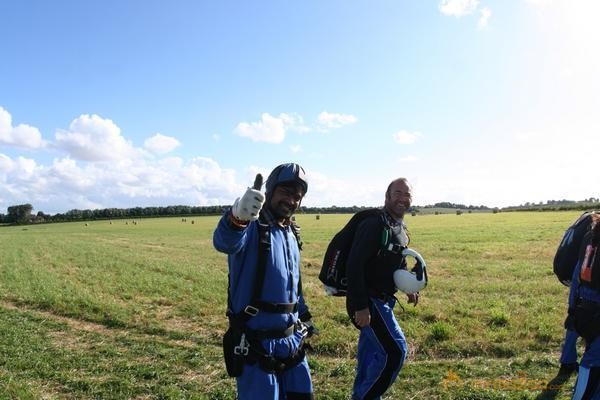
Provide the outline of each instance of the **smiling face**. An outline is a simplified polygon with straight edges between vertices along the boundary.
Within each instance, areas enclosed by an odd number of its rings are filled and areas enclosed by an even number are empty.
[[[302,199],[304,195],[302,188],[299,184],[289,183],[291,184],[281,184],[275,187],[269,203],[269,209],[278,220],[282,220],[291,217],[295,211],[299,208]]]
[[[401,179],[392,182],[386,193],[385,206],[386,209],[391,216],[396,219],[400,219],[404,217],[405,212],[411,207],[412,195],[411,190],[406,181]]]

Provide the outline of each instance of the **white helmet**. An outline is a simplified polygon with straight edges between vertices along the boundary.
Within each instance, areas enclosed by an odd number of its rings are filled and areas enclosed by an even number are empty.
[[[426,287],[428,279],[426,269],[426,263],[420,254],[414,250],[409,248],[407,248],[402,251],[402,255],[406,257],[409,256],[413,257],[416,261],[415,268],[411,271],[404,269],[397,269],[393,275],[394,282],[397,289],[407,294],[410,294],[418,292]]]

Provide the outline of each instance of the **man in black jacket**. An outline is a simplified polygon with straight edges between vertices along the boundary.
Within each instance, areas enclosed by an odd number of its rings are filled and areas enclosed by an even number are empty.
[[[393,308],[396,302],[394,295],[396,289],[393,278],[394,271],[399,268],[406,268],[406,263],[400,252],[387,251],[381,248],[391,242],[402,247],[408,247],[409,239],[403,220],[405,212],[410,208],[412,199],[410,186],[405,178],[400,178],[391,182],[386,192],[384,208],[381,215],[364,220],[357,228],[347,264],[348,287],[347,294],[347,309],[354,324],[361,330],[358,345],[356,375],[353,390],[353,400],[380,399],[396,378],[406,357],[407,347],[404,335],[393,314]],[[410,293],[407,301],[417,306],[419,293]]]

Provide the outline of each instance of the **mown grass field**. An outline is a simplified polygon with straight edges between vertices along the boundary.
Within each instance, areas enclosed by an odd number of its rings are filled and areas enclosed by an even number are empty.
[[[212,233],[218,217],[195,217],[181,223],[181,218],[143,219],[135,225],[125,221],[53,224],[21,227],[0,227],[0,399],[234,399],[234,381],[226,376],[221,357],[220,340],[226,324],[225,311],[227,276],[226,257],[212,248]],[[580,212],[519,213],[407,216],[407,222],[412,235],[412,246],[427,259],[430,281],[417,308],[404,304],[395,311],[411,347],[407,363],[386,397],[390,399],[569,399],[575,376],[563,382],[552,381],[553,390],[539,390],[556,376],[568,292],[552,274],[551,259],[564,230]],[[304,294],[322,334],[310,340],[315,351],[309,355],[317,399],[348,399],[352,383],[357,332],[347,321],[343,299],[325,297],[317,278],[324,250],[333,234],[349,219],[350,215],[297,215],[305,243],[303,254]]]

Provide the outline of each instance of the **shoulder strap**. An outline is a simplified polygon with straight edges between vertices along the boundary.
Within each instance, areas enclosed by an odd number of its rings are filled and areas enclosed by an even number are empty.
[[[260,297],[264,284],[264,280],[266,272],[266,266],[268,255],[271,249],[270,230],[268,224],[264,224],[258,219],[259,242],[258,247],[257,265],[255,278],[253,286],[253,292],[250,304],[257,304],[260,299]]]
[[[238,315],[239,319],[244,323],[259,312],[257,305],[260,301],[260,297],[264,284],[264,280],[266,272],[266,266],[268,255],[270,251],[270,232],[268,224],[264,224],[258,219],[257,224],[259,235],[258,252],[257,256],[256,273],[254,277],[252,293],[249,303]],[[229,278],[228,287],[228,315],[233,318],[233,309],[230,296],[230,280]]]
[[[410,233],[403,220],[399,225],[401,230],[403,230],[406,235],[407,239],[406,245],[401,245],[392,241],[393,232],[388,218],[392,218],[384,211],[382,211],[381,216],[382,226],[381,249],[385,249],[394,253],[399,253],[405,248],[409,246],[410,240]]]
[[[291,229],[296,239],[299,250],[300,251],[302,251],[303,243],[301,239],[300,231],[301,229],[299,225],[297,225],[295,221],[291,221]],[[298,292],[298,297],[302,296],[302,287],[301,272],[299,267],[299,276],[297,294]]]
[[[285,303],[277,304],[265,302],[260,299],[264,284],[267,262],[271,248],[271,236],[269,224],[263,223],[260,219],[256,222],[259,234],[258,252],[257,257],[256,272],[254,278],[252,289],[252,294],[248,305],[241,312],[236,315],[229,313],[230,321],[233,316],[237,321],[243,325],[251,318],[255,316],[260,310],[273,313],[288,313],[298,311],[298,303]],[[302,289],[300,280],[298,286],[298,293],[301,294]],[[232,310],[231,304],[229,304],[230,310]],[[231,301],[228,297],[228,303]]]
[[[296,239],[298,246],[299,250],[302,251],[303,241],[302,243],[300,232],[301,228],[294,222],[296,221],[292,221],[290,227],[291,225],[291,229]]]

